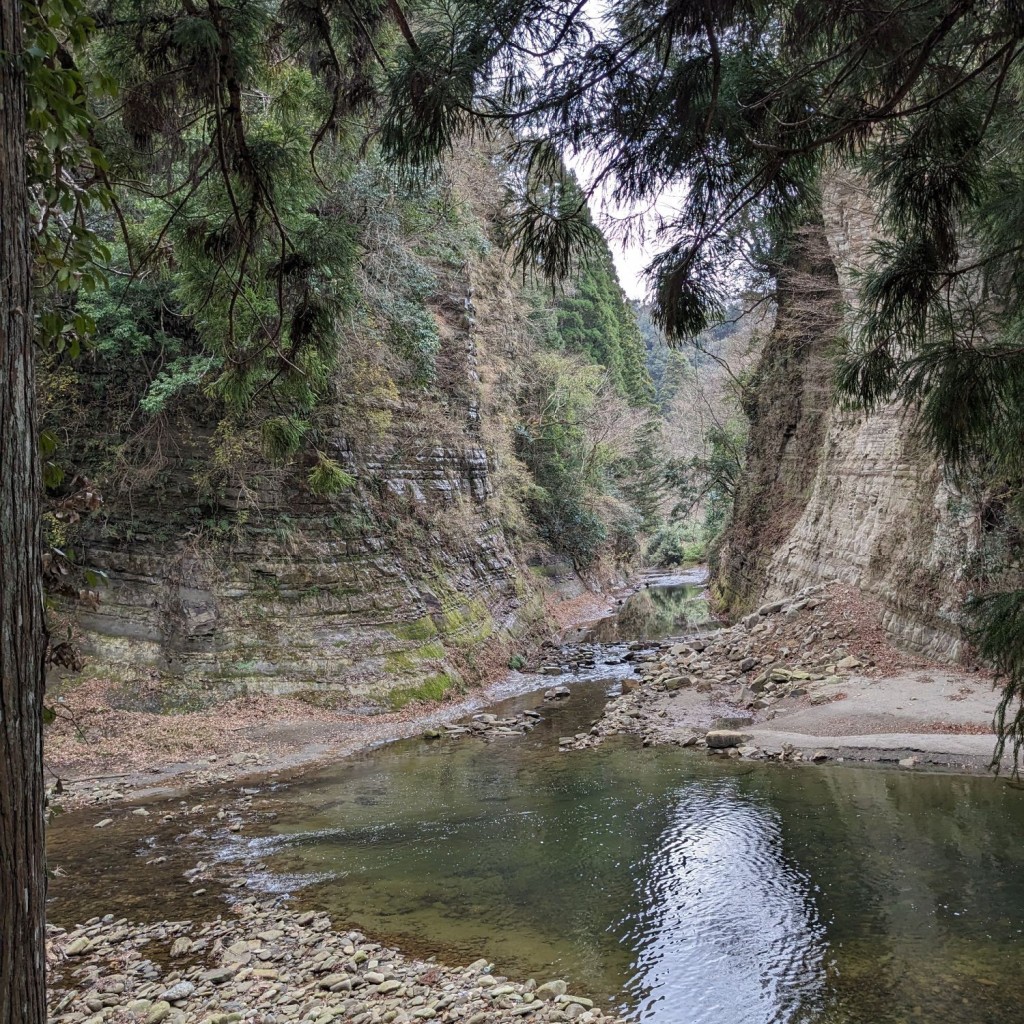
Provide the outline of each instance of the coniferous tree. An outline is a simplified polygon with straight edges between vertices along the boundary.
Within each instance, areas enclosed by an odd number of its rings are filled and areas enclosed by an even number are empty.
[[[882,236],[861,289],[864,312],[839,369],[839,387],[851,402],[866,409],[894,400],[917,412],[920,429],[955,479],[978,479],[999,495],[997,514],[1024,522],[1024,230],[1020,116],[1024,85],[1024,9],[1014,0],[892,0],[876,5],[818,0],[713,0],[705,5],[623,0],[609,4],[601,23],[591,23],[583,7],[514,1],[461,7],[452,26],[431,28],[428,45],[403,53],[392,96],[387,140],[396,153],[441,151],[451,127],[502,120],[540,153],[586,154],[596,165],[595,179],[620,203],[650,204],[669,187],[683,196],[661,228],[662,250],[652,261],[656,316],[672,337],[694,336],[721,318],[727,292],[739,276],[765,283],[781,265],[798,225],[816,219],[822,176],[838,163],[857,168],[878,204]],[[996,665],[1007,686],[997,721],[1001,744],[1024,747],[1024,590],[999,577],[975,603],[980,651]],[[520,243],[547,242],[565,260],[581,210],[525,208],[537,228],[520,232]]]

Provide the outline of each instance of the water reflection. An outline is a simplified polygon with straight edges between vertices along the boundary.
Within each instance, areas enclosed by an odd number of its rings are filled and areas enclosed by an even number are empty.
[[[779,821],[774,813],[739,795],[732,779],[710,784],[690,784],[672,796],[671,823],[659,839],[657,852],[638,879],[644,893],[639,913],[623,920],[622,938],[635,949],[635,973],[627,984],[638,1019],[649,1021],[687,1020],[696,1024],[724,1019],[741,1019],[756,1024],[790,1020],[799,1005],[817,1003],[824,984],[825,936],[812,899],[809,879],[783,856]]]
[[[707,624],[711,618],[706,592],[706,571],[693,570],[673,577],[663,577],[656,580],[657,584],[643,587],[629,596],[617,614],[598,623],[587,632],[585,639],[590,642],[609,643],[639,639],[661,639],[693,630]]]
[[[555,718],[521,741],[398,744],[299,784],[273,798],[280,816],[273,838],[226,849],[224,856],[253,858],[276,874],[331,875],[301,892],[300,899],[414,951],[461,962],[484,954],[518,977],[566,976],[577,990],[605,997],[604,1005],[650,1024],[727,1020],[753,1024],[1002,1024],[1018,1018],[1024,901],[1024,809],[1020,794],[990,780],[836,768],[798,768],[718,762],[684,751],[610,743],[596,750],[557,754],[556,736],[588,722],[604,693],[595,685],[548,714]]]

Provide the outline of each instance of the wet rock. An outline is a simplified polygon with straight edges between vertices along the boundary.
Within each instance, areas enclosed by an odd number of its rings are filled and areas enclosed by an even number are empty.
[[[744,734],[733,730],[717,729],[706,733],[704,739],[709,748],[717,750],[738,747],[748,739]]]
[[[538,1000],[551,1001],[566,993],[568,987],[566,982],[560,979],[556,979],[538,986],[535,993]]]

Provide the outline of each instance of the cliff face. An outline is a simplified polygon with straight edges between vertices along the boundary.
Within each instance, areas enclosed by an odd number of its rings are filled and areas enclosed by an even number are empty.
[[[336,375],[334,398],[319,411],[320,448],[352,481],[341,493],[322,497],[309,486],[309,458],[280,465],[262,456],[251,432],[233,435],[201,396],[140,427],[137,409],[112,397],[119,387],[116,372],[100,359],[52,369],[44,386],[51,420],[65,431],[76,469],[87,471],[105,497],[104,507],[75,528],[76,562],[101,576],[97,602],[64,602],[59,613],[86,657],[88,675],[118,678],[129,701],[144,693],[159,707],[191,706],[247,692],[297,693],[354,707],[397,706],[414,697],[435,698],[504,664],[545,617],[545,593],[575,596],[585,591],[581,579],[525,526],[517,489],[521,484],[512,438],[523,360],[536,344],[524,291],[499,249],[482,243],[471,261],[442,269],[424,307],[438,329],[434,379],[424,386],[396,386],[397,364],[383,339],[369,332],[341,337],[345,353]],[[485,158],[478,158],[463,174],[481,179],[497,191]],[[486,230],[486,209],[476,213]]]
[[[767,598],[789,594],[814,581],[839,580],[858,586],[881,602],[885,627],[900,645],[950,660],[962,655],[961,609],[982,529],[979,501],[957,493],[945,482],[940,468],[914,437],[912,416],[890,407],[869,416],[846,414],[830,400],[830,341],[837,325],[819,313],[815,338],[797,352],[787,335],[781,302],[779,321],[763,356],[756,388],[758,407],[786,409],[794,438],[805,422],[815,426],[805,431],[799,467],[763,439],[780,437],[779,427],[763,416],[753,418],[746,478],[722,555],[723,594],[735,610],[744,610]],[[835,175],[824,195],[824,231],[832,268],[817,268],[822,277],[837,282],[847,304],[854,305],[853,271],[864,262],[876,226],[870,200],[853,176]],[[766,493],[786,496],[776,533],[751,530],[754,518],[773,518],[773,506],[752,501],[752,480],[771,481]],[[796,376],[786,370],[795,363],[800,368]]]
[[[774,551],[784,542],[803,511],[815,479],[830,411],[829,354],[834,348],[840,325],[838,314],[839,286],[821,226],[808,227],[797,240],[788,266],[778,279],[776,317],[755,372],[744,392],[743,407],[750,424],[744,473],[735,493],[733,515],[719,558],[718,585],[727,604],[741,608],[757,600],[768,584],[766,554]]]

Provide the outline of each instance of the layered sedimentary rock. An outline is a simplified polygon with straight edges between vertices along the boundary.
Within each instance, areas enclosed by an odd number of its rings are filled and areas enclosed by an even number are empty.
[[[58,629],[68,625],[92,675],[123,680],[125,699],[166,707],[194,705],[245,692],[299,693],[348,706],[397,705],[414,696],[437,698],[452,686],[479,678],[500,665],[544,619],[544,588],[572,597],[585,589],[570,567],[539,546],[512,549],[506,523],[511,494],[500,480],[510,461],[516,381],[505,381],[529,337],[520,289],[505,258],[496,248],[473,263],[444,274],[429,307],[441,339],[433,385],[399,389],[388,375],[388,353],[376,340],[341,338],[346,358],[338,370],[335,400],[321,410],[319,449],[351,477],[351,486],[334,496],[317,495],[309,485],[310,455],[277,466],[260,454],[258,432],[225,437],[223,421],[200,398],[139,430],[132,409],[115,411],[110,366],[84,359],[65,383],[56,369],[46,383],[51,422],[69,424],[71,462],[94,478],[105,496],[105,507],[73,528],[76,564],[99,575],[98,600],[62,604]]]
[[[951,659],[963,654],[962,605],[981,528],[979,503],[955,491],[914,433],[913,415],[891,406],[866,416],[842,411],[829,396],[829,387],[836,323],[820,312],[814,338],[803,344],[779,332],[785,325],[781,303],[779,323],[765,351],[756,387],[758,407],[789,410],[782,432],[769,415],[753,418],[748,469],[722,559],[723,594],[736,609],[744,609],[767,597],[791,593],[808,583],[835,579],[857,585],[880,601],[885,626],[897,642],[920,652]],[[855,305],[854,270],[865,262],[876,225],[871,202],[854,175],[834,175],[824,195],[824,230],[833,269],[822,273],[838,283],[847,306]],[[777,522],[776,532],[753,533],[749,524],[759,518]],[[803,436],[796,462],[786,456],[792,440]],[[789,437],[788,443],[773,451],[770,440]],[[770,481],[755,493],[750,480]]]

